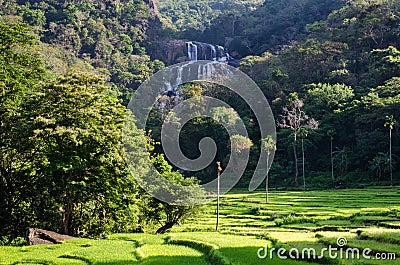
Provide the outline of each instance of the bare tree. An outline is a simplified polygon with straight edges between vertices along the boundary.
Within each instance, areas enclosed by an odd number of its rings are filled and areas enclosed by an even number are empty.
[[[278,124],[279,127],[284,128],[289,128],[292,132],[293,136],[293,140],[292,144],[295,166],[295,185],[298,186],[299,184],[299,171],[298,167],[297,146],[297,139],[298,133],[301,128],[313,130],[318,128],[318,122],[314,119],[309,117],[302,109],[304,103],[299,99],[294,99],[291,104],[287,107],[283,107],[283,113],[281,116],[281,123]]]

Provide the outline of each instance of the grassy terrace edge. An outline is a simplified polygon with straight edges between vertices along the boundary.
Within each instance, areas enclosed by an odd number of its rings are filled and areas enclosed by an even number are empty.
[[[8,246],[0,247],[0,264],[101,264],[213,264],[218,265],[235,264],[239,265],[278,264],[400,264],[397,260],[378,261],[361,259],[356,261],[337,258],[333,259],[326,257],[316,260],[281,260],[276,257],[272,259],[258,259],[257,250],[264,247],[282,247],[288,250],[294,247],[301,249],[313,247],[318,251],[329,245],[335,246],[337,238],[342,237],[347,239],[347,247],[371,248],[373,253],[386,252],[395,253],[396,257],[400,257],[400,207],[398,203],[400,198],[400,187],[373,187],[364,189],[298,192],[292,191],[271,193],[269,205],[264,203],[264,195],[262,191],[251,193],[237,190],[227,194],[221,200],[220,232],[215,232],[215,203],[206,204],[204,214],[172,229],[165,235],[141,234],[112,234],[103,240],[79,239],[70,240],[58,245],[45,245],[14,247]]]

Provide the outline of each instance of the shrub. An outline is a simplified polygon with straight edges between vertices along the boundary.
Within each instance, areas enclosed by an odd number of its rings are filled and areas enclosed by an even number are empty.
[[[21,237],[17,237],[13,238],[8,236],[1,236],[0,239],[0,246],[22,246],[27,245],[27,242],[25,238]]]
[[[262,209],[258,206],[255,206],[253,207],[249,210],[249,214],[258,216],[259,215],[261,214],[260,210]]]

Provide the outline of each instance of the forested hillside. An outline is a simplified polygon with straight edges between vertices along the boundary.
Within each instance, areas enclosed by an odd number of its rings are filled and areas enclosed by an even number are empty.
[[[271,102],[277,118],[282,112],[282,107],[290,103],[293,97],[301,99],[304,103],[304,109],[307,114],[319,121],[320,125],[319,129],[309,134],[305,141],[310,170],[318,171],[329,168],[329,146],[330,136],[334,143],[333,158],[341,186],[347,182],[356,180],[361,183],[367,180],[367,174],[376,179],[389,176],[389,126],[383,126],[393,116],[397,121],[400,115],[399,52],[398,48],[400,43],[399,24],[400,4],[395,1],[351,1],[347,5],[331,13],[325,21],[318,21],[308,25],[308,36],[306,40],[289,47],[278,53],[268,52],[261,56],[249,56],[243,60],[241,68],[257,80]],[[278,148],[282,151],[276,161],[281,161],[290,155],[289,149],[290,131],[281,130]],[[398,126],[394,126],[395,136],[393,144],[394,154],[398,154],[399,138]],[[289,169],[291,164],[281,164],[278,162],[274,165]],[[360,172],[355,174],[350,172]]]
[[[240,64],[238,68],[250,76],[259,86],[271,105],[277,128],[276,154],[270,173],[270,187],[284,189],[318,189],[400,184],[400,2],[393,0],[289,0],[242,1],[138,0],[104,1],[92,0],[54,1],[14,0],[0,3],[0,235],[22,236],[26,227],[39,226],[72,235],[97,236],[108,232],[165,230],[198,211],[197,207],[175,208],[152,198],[140,189],[128,169],[123,158],[122,133],[125,108],[136,89],[153,74],[167,65],[189,60],[185,42],[194,41],[223,46]],[[213,110],[214,119],[198,118],[192,120],[183,127],[180,141],[183,153],[190,158],[199,157],[199,141],[208,135],[216,140],[218,151],[213,163],[200,172],[178,171],[164,158],[160,133],[164,112],[159,111],[160,106],[203,95],[223,100],[236,110],[248,130],[249,138],[237,145],[250,147],[250,161],[238,187],[247,187],[261,152],[276,149],[273,142],[266,150],[255,115],[243,99],[227,89],[207,83],[191,83],[179,87],[179,98],[174,93],[161,96],[148,121],[147,132],[136,129],[134,116],[129,118],[133,143],[147,143],[152,161],[165,178],[187,185],[198,185],[195,177],[203,183],[216,177],[216,160],[226,165],[230,158],[230,137],[217,121],[220,117],[234,124],[236,116],[221,109]],[[132,147],[140,155],[147,155],[138,145]],[[294,125],[293,116],[300,117]]]
[[[119,92],[125,103],[133,92],[143,81],[164,65],[156,60],[151,61],[145,50],[144,46],[148,40],[148,30],[152,23],[157,23],[157,14],[151,1],[48,1],[4,1],[0,3],[0,12],[2,21],[10,22],[22,21],[30,25],[43,43],[49,44],[43,52],[44,59],[51,69],[65,74],[72,69],[81,70],[83,66],[74,65],[74,58],[80,58],[84,63],[95,67],[97,72],[103,75],[116,86],[115,90]],[[66,65],[61,68],[60,64]]]
[[[189,24],[180,31],[187,35],[192,31],[194,40],[225,45],[232,55],[242,59],[240,69],[250,75],[258,84],[271,103],[277,123],[278,131],[278,138],[276,158],[271,172],[273,183],[279,186],[292,186],[292,176],[295,172],[296,164],[301,164],[301,140],[304,136],[305,167],[311,182],[318,186],[330,186],[332,182],[330,170],[333,164],[333,173],[337,178],[334,185],[349,186],[360,184],[384,182],[390,183],[389,132],[393,133],[393,167],[398,173],[399,133],[398,125],[390,127],[387,120],[399,120],[400,110],[400,89],[399,85],[400,4],[396,1],[319,1],[305,0],[289,3],[282,1],[267,1],[251,9],[229,9],[214,18],[204,30],[191,30]],[[280,128],[287,110],[296,109],[293,104],[297,100],[301,100],[301,110],[319,122],[318,130],[309,130],[294,143],[293,134],[299,132],[289,128]],[[212,95],[231,103],[243,118],[249,120],[256,120],[244,103],[233,95],[212,92]],[[248,128],[252,134],[250,138],[255,142],[260,141],[256,125],[249,123]],[[202,134],[217,136],[213,127],[205,126]],[[186,151],[199,155],[193,150],[196,144],[188,140]],[[229,151],[222,151],[218,159],[224,160]],[[252,149],[255,158],[260,151],[255,145]],[[293,151],[295,145],[297,149],[297,163]],[[220,149],[228,144],[221,140]]]
[[[175,30],[178,38],[191,39],[227,46],[239,56],[244,56],[250,54],[260,54],[268,50],[275,50],[299,40],[304,40],[307,35],[306,25],[321,20],[325,20],[332,11],[339,8],[345,3],[341,0],[327,1],[308,0],[292,1],[276,1],[272,0],[262,1],[236,1],[232,0],[218,1],[206,0],[193,2],[184,0],[174,1],[160,0],[160,13],[171,22],[167,23]]]

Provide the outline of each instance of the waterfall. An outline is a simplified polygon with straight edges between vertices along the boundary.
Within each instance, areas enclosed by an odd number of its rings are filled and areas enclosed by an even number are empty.
[[[176,65],[170,68],[170,74],[163,77],[159,87],[159,91],[161,95],[165,95],[175,97],[179,97],[180,95],[179,91],[177,91],[178,87],[189,80],[202,80],[206,77],[210,77],[215,70],[217,65],[220,64],[215,60],[209,62],[203,63],[192,61]],[[218,70],[225,72],[221,72],[221,76],[232,75],[233,73],[227,68],[222,68]],[[208,56],[212,56],[209,53]]]
[[[188,57],[190,61],[205,60],[217,61],[222,62],[226,62],[230,60],[233,60],[235,58],[232,58],[224,47],[219,45],[214,45],[206,43],[199,42],[193,41],[188,41],[190,42],[186,42],[187,52],[187,57]]]
[[[218,61],[225,61],[229,58],[225,57],[227,56],[225,55],[229,53],[226,53],[225,48],[223,46],[217,45],[218,52],[221,56],[222,55]]]
[[[188,57],[191,61],[196,61],[198,57],[198,50],[197,45],[192,42],[186,42],[187,47]]]
[[[176,84],[178,84],[182,83],[182,77],[183,67],[179,67],[177,71],[177,75]]]
[[[199,76],[210,76],[214,69],[214,64],[217,64],[219,62],[225,62],[230,64],[236,60],[233,58],[223,46],[193,41],[186,42],[187,56],[190,61],[188,64],[182,64],[175,67],[171,68],[171,73],[170,77],[163,79],[163,88],[160,87],[160,94],[164,95],[173,96],[179,96],[179,92],[177,90],[178,87],[183,81],[189,79],[186,77],[191,76],[195,79],[200,79]],[[197,60],[205,60],[212,61],[204,65],[202,64],[197,65]]]
[[[217,56],[217,54],[215,46],[211,45],[211,56],[212,60],[216,60]]]

